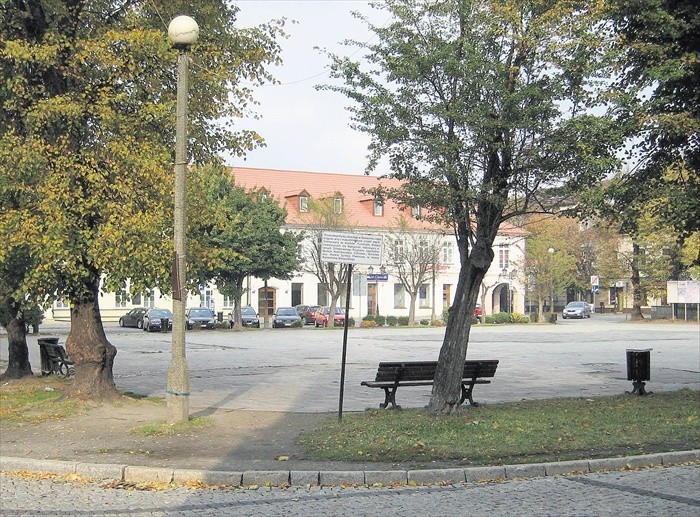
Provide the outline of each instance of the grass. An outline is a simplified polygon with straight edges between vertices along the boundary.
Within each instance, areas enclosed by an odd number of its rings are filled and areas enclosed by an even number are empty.
[[[692,449],[700,447],[700,392],[687,390],[642,397],[626,395],[609,397],[541,400],[463,408],[459,415],[434,417],[421,410],[404,410],[398,411],[376,410],[344,415],[342,423],[331,417],[320,427],[299,437],[299,444],[310,459],[319,460],[393,462],[423,464],[437,461],[465,465],[510,464],[553,461]]]
[[[83,407],[79,402],[63,398],[63,391],[70,381],[52,376],[46,377],[35,376],[16,381],[4,383],[0,388],[0,421],[21,424],[31,424],[53,419],[59,419],[74,415],[83,411]]]
[[[210,417],[199,417],[195,418],[190,418],[188,422],[171,424],[164,421],[157,421],[131,430],[132,433],[151,437],[166,436],[203,429],[212,425],[213,419]]]

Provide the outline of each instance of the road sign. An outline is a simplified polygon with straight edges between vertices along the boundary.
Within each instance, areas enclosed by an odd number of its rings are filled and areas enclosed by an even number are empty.
[[[341,232],[323,231],[321,237],[321,260],[325,262],[372,265],[380,266],[382,261],[383,239],[382,235],[357,233],[351,232]]]
[[[598,286],[600,285],[599,276],[595,275],[591,276],[591,285],[594,286]]]
[[[592,291],[594,294],[598,294],[600,292],[600,288],[599,285],[593,285],[592,287]]]

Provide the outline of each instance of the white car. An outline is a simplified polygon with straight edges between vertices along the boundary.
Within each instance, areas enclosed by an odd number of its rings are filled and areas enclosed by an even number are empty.
[[[589,304],[583,301],[572,301],[567,304],[563,311],[562,316],[563,319],[572,318],[578,318],[582,319],[586,317],[589,318],[591,317],[591,313]]]

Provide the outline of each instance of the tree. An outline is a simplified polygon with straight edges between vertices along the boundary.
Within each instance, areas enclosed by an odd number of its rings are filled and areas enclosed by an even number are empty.
[[[163,23],[184,8],[196,14],[203,30],[192,54],[196,64],[192,69],[190,147],[195,162],[211,161],[223,148],[240,155],[260,143],[259,135],[218,122],[222,119],[233,120],[249,110],[252,100],[250,87],[239,83],[239,78],[256,85],[271,79],[267,66],[278,62],[281,21],[245,31],[233,28],[236,9],[219,0],[188,2],[97,0],[62,0],[51,2],[28,0],[9,4],[0,11],[0,65],[4,79],[0,85],[1,120],[0,155],[14,154],[16,167],[0,164],[0,175],[17,190],[33,189],[34,197],[23,206],[5,212],[0,220],[0,235],[12,245],[25,242],[36,262],[17,290],[38,298],[64,298],[71,302],[71,330],[65,345],[75,364],[76,378],[68,393],[73,397],[105,399],[117,396],[112,371],[116,348],[106,340],[98,308],[100,289],[111,291],[124,287],[128,278],[134,292],[168,284],[172,254],[169,238],[172,206],[170,195],[175,103],[175,50],[170,48]]]
[[[189,222],[189,228],[192,262],[191,285],[193,290],[197,285],[214,282],[221,293],[230,296],[234,301],[236,328],[241,329],[241,298],[244,293],[243,283],[249,275],[265,278],[288,278],[299,266],[297,249],[300,237],[291,232],[280,232],[287,214],[274,200],[246,191],[235,184],[235,180],[224,167],[210,165],[192,169],[189,179],[189,204],[192,215]]]
[[[301,246],[301,254],[303,258],[302,270],[315,276],[320,284],[324,286],[331,298],[328,325],[335,326],[333,315],[339,299],[347,287],[350,270],[350,264],[338,264],[321,260],[322,238],[324,230],[341,230],[352,226],[347,219],[343,211],[336,209],[334,196],[323,199],[309,199],[308,223]]]
[[[392,273],[399,281],[410,296],[409,315],[409,323],[414,325],[416,304],[420,289],[440,265],[440,252],[442,248],[442,235],[417,231],[409,226],[408,221],[402,217],[397,221],[395,226],[396,230],[390,232],[386,240],[385,254],[387,258],[387,264]]]
[[[460,255],[460,271],[452,312],[441,348],[429,409],[432,413],[451,413],[459,406],[462,365],[467,352],[471,322],[480,286],[493,258],[492,246],[501,222],[532,211],[552,211],[568,194],[601,179],[615,163],[610,151],[621,139],[609,118],[594,115],[590,110],[596,88],[589,79],[600,62],[597,50],[604,35],[597,33],[598,7],[587,2],[503,0],[446,0],[441,2],[387,0],[375,6],[388,12],[393,19],[383,27],[369,26],[377,38],[361,45],[370,64],[365,69],[350,59],[332,55],[334,76],[343,80],[345,85],[325,87],[345,94],[355,102],[350,108],[355,126],[371,136],[369,170],[375,169],[381,158],[388,155],[391,177],[404,181],[404,189],[377,189],[376,196],[426,208],[428,216],[454,229]],[[556,187],[546,199],[539,196],[543,189]]]

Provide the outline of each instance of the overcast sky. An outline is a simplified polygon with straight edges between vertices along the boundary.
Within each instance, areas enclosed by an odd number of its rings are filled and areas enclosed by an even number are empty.
[[[346,55],[355,50],[338,44],[345,39],[366,41],[372,37],[363,23],[352,16],[351,12],[375,13],[372,18],[380,26],[387,20],[376,20],[388,16],[368,7],[368,2],[359,0],[239,0],[237,4],[240,10],[236,24],[241,27],[250,27],[274,18],[286,17],[299,23],[287,23],[286,30],[291,37],[281,41],[283,65],[272,68],[273,74],[282,84],[264,86],[256,90],[255,97],[261,103],[257,110],[263,119],[246,121],[244,128],[257,130],[266,141],[267,146],[250,152],[246,159],[226,157],[227,165],[324,172],[362,174],[366,166],[366,148],[370,138],[349,128],[350,115],[345,108],[350,104],[349,99],[338,93],[315,90],[314,86],[329,83],[329,59],[313,47],[321,47]]]

